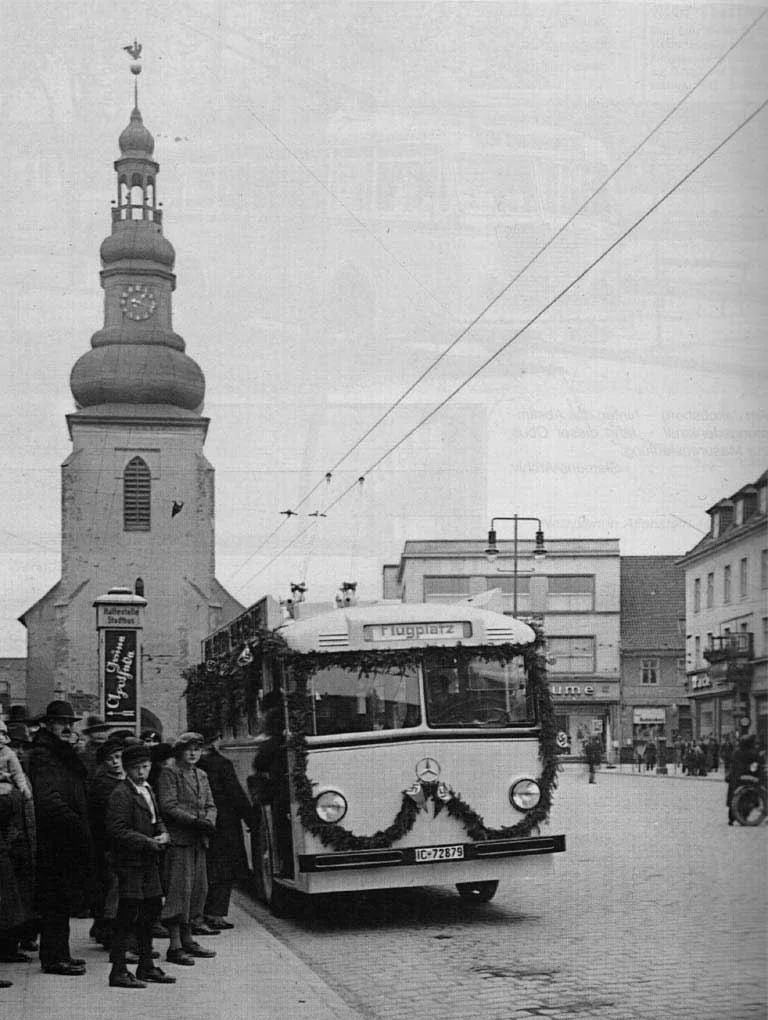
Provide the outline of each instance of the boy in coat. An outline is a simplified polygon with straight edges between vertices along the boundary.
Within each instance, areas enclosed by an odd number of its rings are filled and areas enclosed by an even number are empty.
[[[142,744],[132,744],[125,747],[121,756],[127,779],[118,784],[110,795],[107,807],[106,830],[110,841],[112,864],[117,875],[119,900],[110,957],[112,967],[109,979],[110,987],[134,989],[146,987],[146,983],[174,983],[176,979],[165,974],[153,961],[152,930],[159,916],[162,904],[162,890],[159,865],[160,856],[170,840],[153,793],[147,781],[151,764],[150,750]],[[135,931],[138,940],[139,962],[135,976],[128,971],[126,963],[127,943]]]

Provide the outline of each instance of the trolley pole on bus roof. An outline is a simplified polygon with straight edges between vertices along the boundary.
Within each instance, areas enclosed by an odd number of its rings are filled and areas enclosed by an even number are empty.
[[[516,514],[508,517],[496,517],[492,518],[488,535],[488,544],[484,554],[489,562],[494,562],[500,554],[497,544],[497,536],[495,526],[497,521],[514,521],[513,540],[513,615],[517,618],[518,608],[518,528],[519,522],[535,522],[537,526],[533,555],[535,560],[543,560],[546,556],[546,550],[544,544],[544,535],[541,520],[536,517],[521,516]]]

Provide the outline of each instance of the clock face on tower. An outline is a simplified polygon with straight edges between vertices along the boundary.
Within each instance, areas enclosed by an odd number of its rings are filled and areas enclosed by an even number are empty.
[[[130,319],[138,321],[148,319],[153,313],[156,307],[156,301],[153,291],[145,284],[129,284],[121,295],[120,304],[124,315]]]

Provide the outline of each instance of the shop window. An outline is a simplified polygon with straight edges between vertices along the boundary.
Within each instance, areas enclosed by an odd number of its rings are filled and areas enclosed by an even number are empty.
[[[470,591],[470,578],[459,576],[439,576],[435,577],[425,577],[423,583],[423,602],[440,602],[449,603],[468,598]]]
[[[655,685],[659,683],[660,660],[657,658],[643,658],[641,661],[641,683],[644,685]]]
[[[723,573],[723,600],[725,604],[730,604],[732,595],[731,588],[731,573],[732,575],[731,565],[725,565]]]
[[[745,599],[748,593],[748,561],[746,557],[740,560],[739,569],[739,586],[740,598]]]
[[[145,461],[139,457],[134,457],[126,466],[123,476],[123,495],[124,531],[149,531],[151,518],[150,512],[151,502],[151,477],[150,470]]]
[[[580,674],[593,673],[595,669],[595,637],[547,637],[547,660],[550,674]]]
[[[712,608],[714,604],[714,572],[707,573],[706,592],[706,604],[707,608]]]
[[[701,579],[697,577],[694,581],[693,598],[693,612],[699,612],[701,608]]]
[[[595,575],[560,575],[547,577],[547,611],[559,611],[585,612],[594,610]]]

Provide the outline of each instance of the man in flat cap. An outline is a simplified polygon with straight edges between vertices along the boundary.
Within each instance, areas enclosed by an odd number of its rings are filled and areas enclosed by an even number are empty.
[[[80,720],[68,702],[56,699],[47,706],[41,727],[34,739],[29,761],[29,770],[34,796],[37,833],[37,879],[36,896],[40,919],[40,960],[43,973],[76,976],[85,974],[85,960],[72,958],[70,952],[70,917],[87,916],[93,881],[92,866],[93,848],[89,823],[86,790],[86,768],[72,742],[74,723]]]

